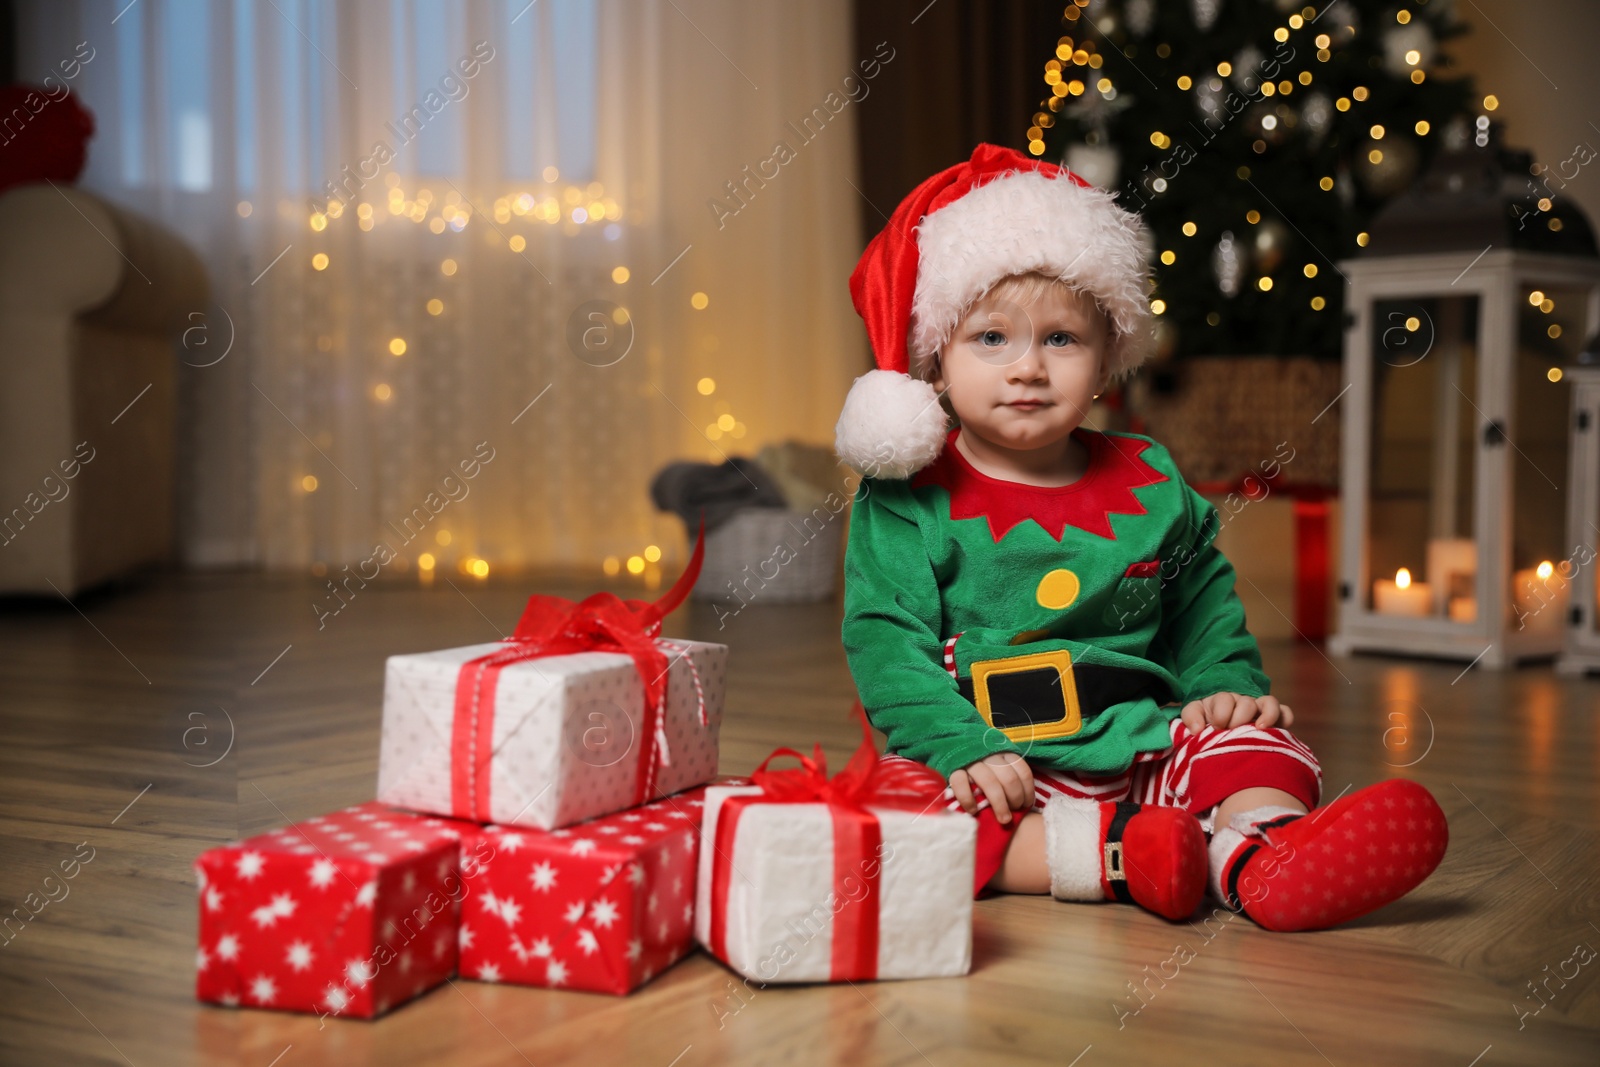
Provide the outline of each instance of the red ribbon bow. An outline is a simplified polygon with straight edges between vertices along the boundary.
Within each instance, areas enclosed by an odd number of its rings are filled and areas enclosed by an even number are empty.
[[[820,744],[815,745],[812,758],[790,748],[778,748],[750,775],[763,793],[730,796],[721,803],[715,825],[711,899],[711,949],[720,959],[728,960],[727,927],[733,851],[738,822],[744,810],[755,804],[822,803],[828,806],[833,832],[833,892],[850,900],[843,908],[833,909],[831,980],[876,979],[878,966],[881,825],[868,806],[920,812],[939,801],[946,783],[936,771],[912,761],[880,761],[865,712],[858,700],[854,709],[862,724],[863,740],[844,770],[830,780]],[[793,757],[802,764],[798,768],[768,769],[778,757]],[[858,879],[863,888],[858,897],[852,890]]]
[[[669,661],[656,642],[662,619],[684,600],[700,574],[704,544],[703,518],[688,566],[667,593],[654,602],[621,598],[609,592],[598,592],[577,603],[558,596],[532,594],[514,632],[505,639],[505,647],[462,664],[458,675],[452,729],[451,769],[453,814],[483,822],[491,822],[489,766],[493,755],[493,722],[498,676],[506,666],[536,658],[591,651],[616,652],[631,656],[644,688],[644,706],[640,724],[639,767],[634,806],[644,803],[653,795],[657,767],[662,755],[660,744]]]

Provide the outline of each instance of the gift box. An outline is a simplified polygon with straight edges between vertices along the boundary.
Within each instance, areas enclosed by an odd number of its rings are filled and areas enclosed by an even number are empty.
[[[716,772],[727,646],[658,637],[660,619],[686,595],[698,572],[699,542],[689,568],[664,598],[653,603],[626,601],[602,592],[576,604],[557,597],[533,596],[514,633],[502,643],[391,657],[387,663],[377,799],[402,807],[476,822],[554,830],[709,782]]]
[[[443,822],[367,803],[204,852],[195,863],[200,896],[196,991],[199,1001],[369,1019],[417,996],[456,973],[460,903],[481,866],[470,852],[463,863],[459,835]]]
[[[702,642],[658,641],[665,662],[664,705],[658,723],[646,722],[645,689],[635,664],[626,654],[590,652],[497,663],[504,646],[480,645],[389,658],[387,662],[377,797],[385,803],[471,821],[553,830],[708,782],[716,773],[727,646]]]
[[[765,984],[965,975],[969,969],[976,827],[971,815],[944,810],[942,777],[913,763],[880,764],[869,733],[847,769],[830,781],[819,745],[810,759],[783,748],[776,753],[801,759],[799,770],[768,770],[772,757],[751,776],[755,784],[743,787],[715,786],[707,790],[697,882],[696,935],[701,944],[740,974]]]
[[[701,787],[639,807],[550,832],[495,826],[461,825],[464,847],[492,856],[464,902],[460,934],[460,974],[474,980],[623,994],[650,980],[692,950],[696,871],[705,788]]]

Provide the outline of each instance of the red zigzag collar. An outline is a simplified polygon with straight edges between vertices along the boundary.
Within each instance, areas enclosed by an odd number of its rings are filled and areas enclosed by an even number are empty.
[[[991,477],[977,470],[956,447],[955,440],[960,428],[952,429],[938,458],[911,478],[911,487],[938,486],[948,491],[951,520],[986,518],[996,544],[1016,525],[1031,519],[1058,542],[1069,525],[1109,540],[1117,540],[1110,521],[1111,514],[1143,515],[1148,511],[1132,490],[1170,480],[1141,457],[1149,441],[1077,428],[1072,434],[1091,451],[1086,473],[1068,487],[1037,487]]]

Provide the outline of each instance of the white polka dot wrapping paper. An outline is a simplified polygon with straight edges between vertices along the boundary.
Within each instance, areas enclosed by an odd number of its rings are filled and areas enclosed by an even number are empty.
[[[645,730],[645,686],[634,660],[618,652],[588,652],[524,659],[500,665],[492,686],[462,687],[462,670],[505,646],[488,644],[389,657],[387,661],[378,787],[380,801],[412,810],[510,826],[556,829],[708,782],[716,773],[728,650],[724,644],[658,638],[667,673],[659,730]]]

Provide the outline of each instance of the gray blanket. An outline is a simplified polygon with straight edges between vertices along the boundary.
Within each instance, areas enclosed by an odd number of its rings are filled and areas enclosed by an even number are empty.
[[[681,517],[692,534],[698,527],[702,514],[708,531],[723,523],[739,510],[751,507],[783,508],[788,503],[776,480],[754,460],[744,457],[733,457],[723,464],[680,462],[669,464],[656,475],[651,484],[651,497],[658,510],[673,512]]]

